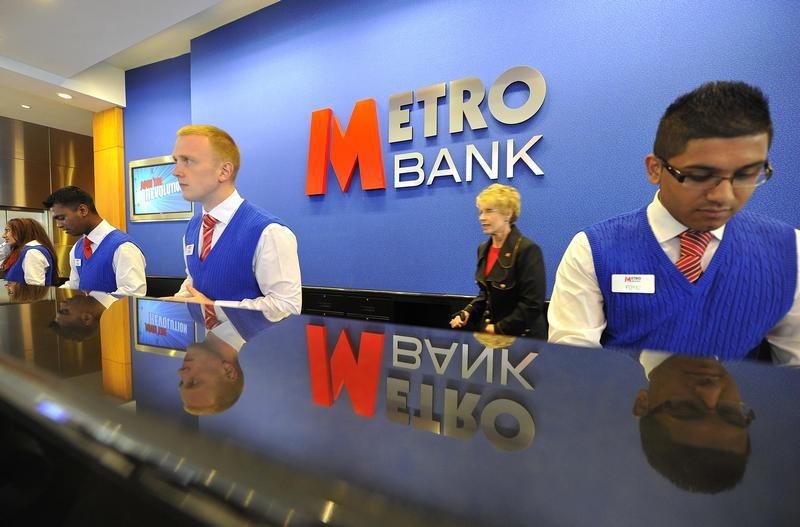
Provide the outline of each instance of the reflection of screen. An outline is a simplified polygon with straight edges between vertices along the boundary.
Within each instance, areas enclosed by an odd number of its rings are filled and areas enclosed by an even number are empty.
[[[190,314],[186,304],[165,302],[154,300],[137,298],[135,312],[136,316],[135,343],[137,349],[144,351],[168,352],[173,351],[185,351],[188,345],[195,341],[195,323]]]
[[[146,221],[180,219],[185,219],[191,217],[193,210],[193,204],[184,199],[177,179],[172,173],[175,164],[170,156],[134,161],[130,163],[130,185],[131,213],[133,221]]]

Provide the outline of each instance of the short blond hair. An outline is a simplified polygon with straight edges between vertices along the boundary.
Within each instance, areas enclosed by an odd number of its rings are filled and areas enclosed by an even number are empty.
[[[228,161],[232,163],[233,167],[233,178],[235,178],[240,166],[240,152],[234,140],[228,133],[221,129],[212,125],[202,124],[197,125],[188,125],[184,126],[177,131],[177,136],[183,136],[196,135],[203,136],[208,138],[213,151],[223,162]]]
[[[500,184],[492,184],[478,194],[476,198],[476,203],[477,207],[482,208],[487,205],[497,209],[501,212],[506,213],[511,212],[510,222],[513,223],[519,218],[521,211],[521,200],[520,193],[513,187]]]

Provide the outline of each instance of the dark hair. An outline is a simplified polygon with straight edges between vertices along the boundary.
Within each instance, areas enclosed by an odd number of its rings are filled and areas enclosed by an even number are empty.
[[[56,203],[62,205],[66,206],[72,210],[76,210],[81,204],[85,204],[92,213],[97,213],[92,196],[84,190],[75,186],[67,186],[55,191],[43,201],[44,206],[49,209]]]
[[[98,334],[99,324],[99,319],[95,319],[93,322],[87,325],[79,324],[59,324],[56,320],[52,320],[48,325],[49,329],[58,336],[73,341],[82,342],[90,339]]]
[[[750,442],[748,434],[746,451],[741,454],[711,448],[697,447],[677,443],[672,439],[668,429],[652,415],[646,415],[639,420],[641,445],[648,462],[654,469],[681,489],[697,493],[713,494],[734,488],[742,479],[750,454]]]
[[[15,303],[28,303],[42,300],[51,288],[44,286],[30,285],[23,282],[8,282],[7,286],[13,284],[12,288],[9,292],[9,299]]]
[[[773,129],[767,100],[760,89],[741,82],[716,81],[704,84],[694,90],[679,97],[667,109],[660,121],[653,147],[654,154],[666,160],[680,154],[684,151],[689,140],[695,139],[719,137],[730,138],[767,133],[770,145],[773,134]]]

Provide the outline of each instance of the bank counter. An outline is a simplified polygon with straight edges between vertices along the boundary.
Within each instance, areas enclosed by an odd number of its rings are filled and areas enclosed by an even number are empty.
[[[539,341],[335,317],[293,316],[273,324],[261,312],[190,305],[149,298],[123,298],[53,289],[17,290],[0,290],[0,408],[2,451],[0,498],[5,524],[91,525],[435,525],[439,526],[798,525],[800,517],[800,371],[752,362],[728,362],[649,352],[620,352],[549,345]]]

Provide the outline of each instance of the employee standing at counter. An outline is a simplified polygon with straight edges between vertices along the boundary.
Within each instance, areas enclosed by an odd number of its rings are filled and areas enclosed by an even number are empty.
[[[652,152],[644,159],[649,181],[660,188],[650,205],[597,224],[574,236],[560,263],[548,313],[550,342],[581,345],[652,349],[732,359],[746,357],[766,338],[778,363],[800,364],[800,294],[798,272],[800,230],[762,215],[741,211],[757,187],[767,182],[774,172],[767,158],[773,131],[767,100],[759,89],[740,82],[711,82],[679,97],[666,111],[659,125]]]
[[[53,284],[57,267],[55,250],[43,226],[35,220],[28,218],[14,218],[9,220],[4,230],[3,238],[11,250],[1,268],[5,279],[11,282],[25,283],[30,285],[49,286]]]
[[[195,216],[189,223],[182,243],[187,277],[173,299],[256,309],[266,313],[271,321],[301,312],[301,282],[296,238],[290,229],[277,217],[243,199],[235,188],[235,181],[240,165],[239,149],[230,135],[218,128],[210,125],[189,125],[178,130],[173,154],[176,164],[174,171],[186,200],[202,203],[202,216]]]
[[[476,198],[481,228],[490,238],[479,246],[477,268],[475,277],[480,289],[480,294],[450,320],[450,326],[454,328],[465,327],[492,334],[515,335],[525,335],[542,339],[546,338],[544,319],[545,272],[541,249],[534,242],[523,236],[515,224],[520,215],[521,203],[519,192],[514,187],[498,184],[492,184],[481,192]]]
[[[50,209],[57,226],[69,234],[81,237],[70,251],[70,278],[62,287],[87,291],[98,291],[122,295],[144,296],[146,291],[145,259],[141,251],[127,234],[113,227],[99,215],[91,195],[82,189],[75,186],[68,186],[55,191],[43,203],[46,208]]]

